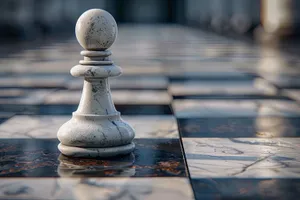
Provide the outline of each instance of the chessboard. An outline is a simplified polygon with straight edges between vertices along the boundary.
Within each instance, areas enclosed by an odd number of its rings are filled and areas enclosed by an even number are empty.
[[[180,199],[296,199],[300,194],[300,68],[300,58],[281,50],[196,29],[177,25],[120,25],[118,39],[111,49],[113,62],[122,68],[123,72],[122,76],[109,79],[116,109],[121,112],[123,119],[133,126],[136,132],[135,143],[137,148],[129,155],[103,159],[92,159],[70,158],[60,154],[57,148],[59,142],[56,137],[58,127],[71,118],[72,112],[76,110],[81,96],[83,79],[72,77],[68,71],[83,58],[80,54],[81,48],[74,36],[57,39],[46,38],[42,41],[8,45],[0,51],[0,199]]]

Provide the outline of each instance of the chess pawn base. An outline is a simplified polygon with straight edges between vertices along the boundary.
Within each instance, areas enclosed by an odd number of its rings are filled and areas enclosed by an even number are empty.
[[[108,157],[120,155],[127,154],[133,151],[135,147],[134,143],[132,141],[134,137],[134,132],[132,128],[125,122],[121,119],[119,113],[117,113],[114,115],[85,115],[77,114],[74,111],[72,119],[67,122],[60,128],[58,133],[58,137],[61,143],[58,146],[59,149],[64,155],[72,157]]]
[[[135,147],[134,143],[132,141],[135,135],[133,128],[128,125],[120,116],[120,113],[116,110],[112,99],[108,80],[108,76],[116,76],[121,73],[120,68],[112,64],[110,65],[102,66],[82,65],[78,65],[72,68],[71,72],[73,76],[85,76],[82,96],[77,111],[73,113],[73,117],[69,121],[62,125],[58,131],[58,139],[61,142],[58,147],[62,154],[72,157],[108,157],[127,154],[133,151]]]

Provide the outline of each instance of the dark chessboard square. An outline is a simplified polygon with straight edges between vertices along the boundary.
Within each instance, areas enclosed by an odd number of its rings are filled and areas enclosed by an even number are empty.
[[[167,90],[168,85],[168,81],[167,77],[163,76],[146,76],[134,75],[132,76],[122,76],[115,78],[113,77],[109,79],[110,87],[113,90]],[[75,78],[70,81],[69,81],[67,86],[69,90],[82,90],[83,84],[83,80],[81,79]]]
[[[179,126],[182,137],[220,137],[226,138],[231,137],[260,137],[264,138],[281,137],[300,137],[300,130],[299,126],[300,122],[300,118],[296,117],[218,117],[215,118],[204,118],[178,119]]]
[[[128,105],[124,104],[120,105],[121,104],[117,105],[116,104],[116,109],[124,115],[171,115],[172,113],[171,107],[168,105]]]
[[[173,114],[169,105],[140,105],[116,104],[115,106],[118,111],[123,115],[168,115]],[[58,104],[50,104],[46,105],[40,105],[39,108],[38,113],[35,114],[44,115],[68,115],[72,114],[72,112],[76,111],[78,106],[77,104],[66,104],[62,105]]]
[[[14,113],[6,112],[0,112],[0,124],[4,122],[10,118],[15,115]]]
[[[298,199],[300,192],[300,179],[288,179],[284,178],[272,179],[255,179],[251,178],[247,179],[223,178],[215,179],[192,179],[191,181],[195,196],[197,200],[204,199],[250,199],[260,200],[287,199],[285,200],[294,199]]]
[[[165,71],[168,76],[172,82],[178,81],[195,80],[199,81],[200,80],[220,80],[224,81],[237,80],[253,80],[254,76],[243,73],[233,67],[237,63],[231,62],[219,62],[216,60],[209,61],[205,60],[199,61],[175,61],[163,61]]]
[[[170,177],[174,176],[179,177],[186,177],[186,170],[181,149],[179,139],[135,139],[136,148],[133,153],[125,156],[103,159],[94,159],[68,158],[60,154],[57,148],[59,141],[55,139],[0,139],[0,176],[5,177],[57,177],[61,176],[66,177],[82,176],[97,177],[135,176],[136,177]]]
[[[272,85],[265,81],[258,78],[254,80],[218,80],[200,80],[196,81],[192,80],[182,82],[172,82],[168,88],[169,93],[173,95],[174,99],[289,99],[285,97],[278,96],[278,90]]]
[[[20,114],[37,114],[39,111],[39,109],[37,105],[33,105],[19,104],[0,104],[0,110],[3,112],[12,112]]]
[[[61,89],[65,88],[64,83],[71,77],[67,76],[43,76],[45,77],[37,76],[29,76],[25,77],[21,76],[22,77],[7,77],[1,78],[0,83],[0,88],[10,88],[25,89],[23,88],[30,89],[46,89],[57,88]]]
[[[208,95],[179,95],[173,96],[173,99],[185,99],[204,100],[208,99],[215,100],[258,100],[262,99],[279,100],[291,100],[289,97],[279,96],[261,95],[257,94],[251,95],[253,94],[245,95],[237,95],[225,94],[219,95],[212,94]]]
[[[125,90],[113,90],[112,95],[113,100],[116,105],[123,105],[121,104],[130,105],[160,105],[158,104],[166,105],[170,104],[172,99],[168,92],[163,90],[132,90],[129,89]],[[59,90],[49,94],[45,98],[45,104],[54,105],[58,105],[71,104],[78,105],[82,95],[81,90]]]
[[[237,99],[221,100],[216,99],[212,100],[190,100],[192,99],[184,100],[178,100],[180,99],[172,101],[172,107],[177,118],[204,118],[233,117],[259,117],[266,116],[289,117],[300,117],[300,106],[296,102],[288,100],[258,99],[260,100],[239,100]]]

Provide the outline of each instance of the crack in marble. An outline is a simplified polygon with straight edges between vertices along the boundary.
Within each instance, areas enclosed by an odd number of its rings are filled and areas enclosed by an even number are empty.
[[[234,173],[230,174],[234,176],[239,175],[245,172],[251,167],[261,162],[266,160],[275,154],[271,154],[271,155],[266,156],[257,160],[254,162],[243,167],[241,171]]]
[[[116,128],[120,136],[121,142],[123,142],[123,136],[121,131],[116,123],[112,120],[108,119]]]
[[[211,145],[209,144],[196,141],[194,142],[197,144],[196,147],[210,147],[216,149],[221,149],[221,152],[227,154],[227,153],[232,154],[237,154],[235,155],[244,154],[244,152],[232,147],[220,146]],[[226,149],[230,151],[232,150],[234,152],[227,152]]]
[[[93,96],[95,101],[98,103],[102,110],[100,111],[103,111],[104,110],[104,108],[101,104],[98,98],[97,99],[97,95],[95,95]],[[107,110],[106,108],[105,111],[106,110]]]
[[[285,145],[281,145],[277,143],[279,142],[268,142],[252,141],[243,141],[239,139],[233,138],[228,138],[231,142],[236,143],[244,144],[253,145],[260,145],[264,146],[277,147],[287,148],[294,149],[293,147]]]

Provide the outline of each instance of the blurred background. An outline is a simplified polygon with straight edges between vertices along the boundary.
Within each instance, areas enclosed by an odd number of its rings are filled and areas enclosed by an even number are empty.
[[[298,35],[300,24],[300,15],[296,12],[300,7],[300,1],[294,0],[87,0],[83,1],[77,0],[1,0],[0,5],[0,35],[1,39],[7,40],[8,38],[26,40],[35,39],[52,34],[66,34],[73,33],[74,25],[79,16],[86,10],[92,8],[101,8],[107,10],[114,16],[118,23],[174,23],[185,24],[211,30],[223,34],[235,34],[253,36],[257,39],[269,40],[275,38],[288,38]]]

